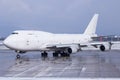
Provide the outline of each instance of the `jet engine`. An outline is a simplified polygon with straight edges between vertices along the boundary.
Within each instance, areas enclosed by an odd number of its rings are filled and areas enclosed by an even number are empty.
[[[70,53],[69,54],[78,52],[79,49],[75,47],[71,47],[69,49],[68,47],[65,51],[66,53]]]
[[[101,51],[105,51],[105,46],[104,45],[100,45],[100,49]]]

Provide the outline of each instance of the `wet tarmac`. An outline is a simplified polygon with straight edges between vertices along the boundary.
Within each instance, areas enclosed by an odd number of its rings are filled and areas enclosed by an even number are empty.
[[[49,53],[49,57],[44,59],[45,58],[41,58],[40,52],[29,52],[25,54],[22,54],[22,58],[20,59],[15,59],[16,54],[14,51],[6,50],[0,50],[0,77],[30,77],[34,78],[45,77],[56,77],[77,78],[120,78],[120,51],[118,50],[114,50],[102,52],[97,50],[92,50],[94,51],[89,50],[80,52],[75,54],[71,54],[71,55],[70,59],[68,56],[67,58],[65,57],[53,58],[51,53],[50,55]]]

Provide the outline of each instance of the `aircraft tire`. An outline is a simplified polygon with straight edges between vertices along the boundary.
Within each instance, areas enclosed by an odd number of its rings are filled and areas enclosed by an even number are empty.
[[[58,53],[56,52],[57,53],[53,53],[53,57],[58,57]]]
[[[61,57],[66,57],[68,55],[65,53],[61,53]]]
[[[45,53],[41,53],[41,57],[48,57],[48,53],[44,52]]]
[[[20,59],[21,57],[18,53],[16,56],[17,59]]]
[[[70,54],[66,53],[66,57],[70,57]]]

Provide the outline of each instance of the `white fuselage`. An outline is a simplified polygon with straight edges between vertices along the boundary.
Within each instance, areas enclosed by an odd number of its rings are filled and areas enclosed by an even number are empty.
[[[96,28],[99,14],[95,14],[91,20],[83,34],[55,34],[47,32],[41,31],[27,30],[23,30],[15,31],[9,36],[4,41],[5,46],[7,46],[7,47],[16,51],[37,51],[35,50],[41,51],[45,51],[50,50],[50,51],[54,49],[54,51],[61,50],[65,52],[69,52],[70,53],[74,52],[78,52],[82,46],[80,45],[84,43],[88,43],[93,40],[90,38],[96,36]],[[61,46],[58,46],[59,45]],[[73,46],[74,45],[76,46]]]
[[[46,45],[55,44],[79,44],[88,42],[92,40],[90,36],[89,35],[79,34],[54,34],[46,32],[40,31],[14,31],[16,32],[12,32],[14,33],[10,35],[4,42],[8,48],[10,48],[14,50],[30,51],[32,51],[39,50],[39,51],[43,50],[47,50]]]

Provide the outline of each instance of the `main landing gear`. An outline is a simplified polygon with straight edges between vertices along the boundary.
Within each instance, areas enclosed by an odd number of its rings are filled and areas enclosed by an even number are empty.
[[[53,57],[56,58],[59,56],[59,51],[58,53],[57,51],[53,53]]]
[[[59,51],[55,51],[53,54],[53,57],[56,58],[60,56],[61,57],[70,57],[70,54],[68,53],[63,52]],[[45,52],[41,53],[41,57],[46,58],[48,57],[48,53],[44,51]]]
[[[44,51],[45,52],[41,53],[41,57],[45,57],[44,58],[48,57],[48,53]]]
[[[54,54],[53,52],[53,57],[59,57],[60,54],[60,57],[70,57],[70,54],[69,53],[61,52],[55,52]]]
[[[63,53],[65,52],[61,53],[61,55],[59,56],[64,57],[70,57],[70,54],[68,53]]]

